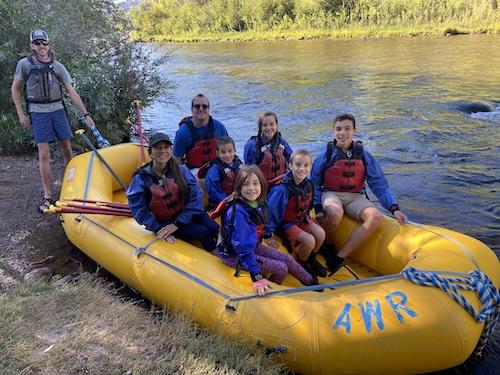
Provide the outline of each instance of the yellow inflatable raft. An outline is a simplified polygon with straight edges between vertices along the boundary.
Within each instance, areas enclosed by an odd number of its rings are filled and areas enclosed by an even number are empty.
[[[319,281],[331,287],[320,293],[309,290],[289,275],[282,286],[273,284],[273,293],[263,297],[254,296],[250,276],[244,272],[238,277],[216,257],[191,244],[178,240],[174,245],[158,240],[132,218],[89,214],[63,213],[62,224],[70,241],[95,261],[156,304],[182,311],[203,326],[226,335],[255,344],[272,352],[290,368],[302,374],[412,374],[439,370],[462,364],[474,350],[480,339],[484,324],[473,317],[472,313],[488,307],[480,320],[490,313],[498,313],[498,286],[500,282],[500,265],[497,257],[487,246],[475,239],[446,229],[408,224],[400,227],[393,219],[386,217],[382,226],[344,268],[334,275]],[[62,185],[61,200],[83,199],[127,203],[124,191],[94,153],[90,152],[75,157],[67,167]],[[98,151],[123,181],[128,184],[141,161],[139,146],[132,144],[123,144]],[[450,279],[472,280],[473,289],[483,289],[482,302],[477,292],[459,289],[456,298],[466,304],[466,309],[438,286]],[[338,247],[359,224],[349,220],[343,220],[336,241]],[[417,276],[414,269],[426,271],[435,286],[423,286],[407,279]],[[476,269],[491,280],[480,281],[467,274]],[[484,297],[484,290],[489,291],[490,297]]]

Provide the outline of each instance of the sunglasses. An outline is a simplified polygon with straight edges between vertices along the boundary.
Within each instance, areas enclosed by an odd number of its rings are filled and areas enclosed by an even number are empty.
[[[193,104],[193,107],[198,110],[202,108],[205,110],[210,107],[208,106],[210,105],[204,104]]]
[[[48,46],[49,44],[49,42],[45,41],[34,41],[33,44],[37,46],[43,45],[44,46]]]

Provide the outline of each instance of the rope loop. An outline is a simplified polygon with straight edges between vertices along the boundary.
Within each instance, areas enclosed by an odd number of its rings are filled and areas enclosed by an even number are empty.
[[[438,287],[447,293],[479,322],[484,323],[488,317],[490,317],[499,311],[500,297],[499,291],[487,275],[477,270],[472,271],[462,277],[443,277],[432,271],[422,271],[410,267],[402,271],[403,277],[412,282],[420,285]],[[461,292],[461,290],[472,291],[476,291],[481,305],[480,311],[476,311]]]
[[[500,293],[489,277],[478,270],[474,270],[460,277],[443,277],[432,271],[423,271],[410,267],[402,271],[402,276],[413,283],[424,286],[438,287],[447,293],[471,315],[479,322],[484,324],[484,330],[479,345],[479,353],[480,355],[488,339],[493,333],[497,322],[500,316]],[[472,305],[467,300],[460,290],[472,291],[476,291],[481,305],[480,311],[476,311]]]

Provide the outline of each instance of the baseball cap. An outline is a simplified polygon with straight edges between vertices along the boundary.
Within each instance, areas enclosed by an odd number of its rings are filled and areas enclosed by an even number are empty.
[[[30,32],[30,43],[32,43],[37,40],[41,40],[49,42],[49,39],[48,34],[45,30],[41,29],[35,29]]]
[[[154,133],[149,139],[149,147],[153,147],[156,144],[162,141],[164,141],[171,145],[173,144],[170,139],[168,135],[164,133],[158,132],[159,133]]]

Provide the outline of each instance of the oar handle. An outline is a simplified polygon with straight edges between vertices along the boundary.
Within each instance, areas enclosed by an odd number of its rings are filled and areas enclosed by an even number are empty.
[[[99,148],[103,148],[111,146],[110,142],[102,136],[98,129],[96,125],[94,123],[94,127],[90,127],[90,129],[97,141]],[[79,119],[82,125],[86,126],[86,117],[82,115]]]

